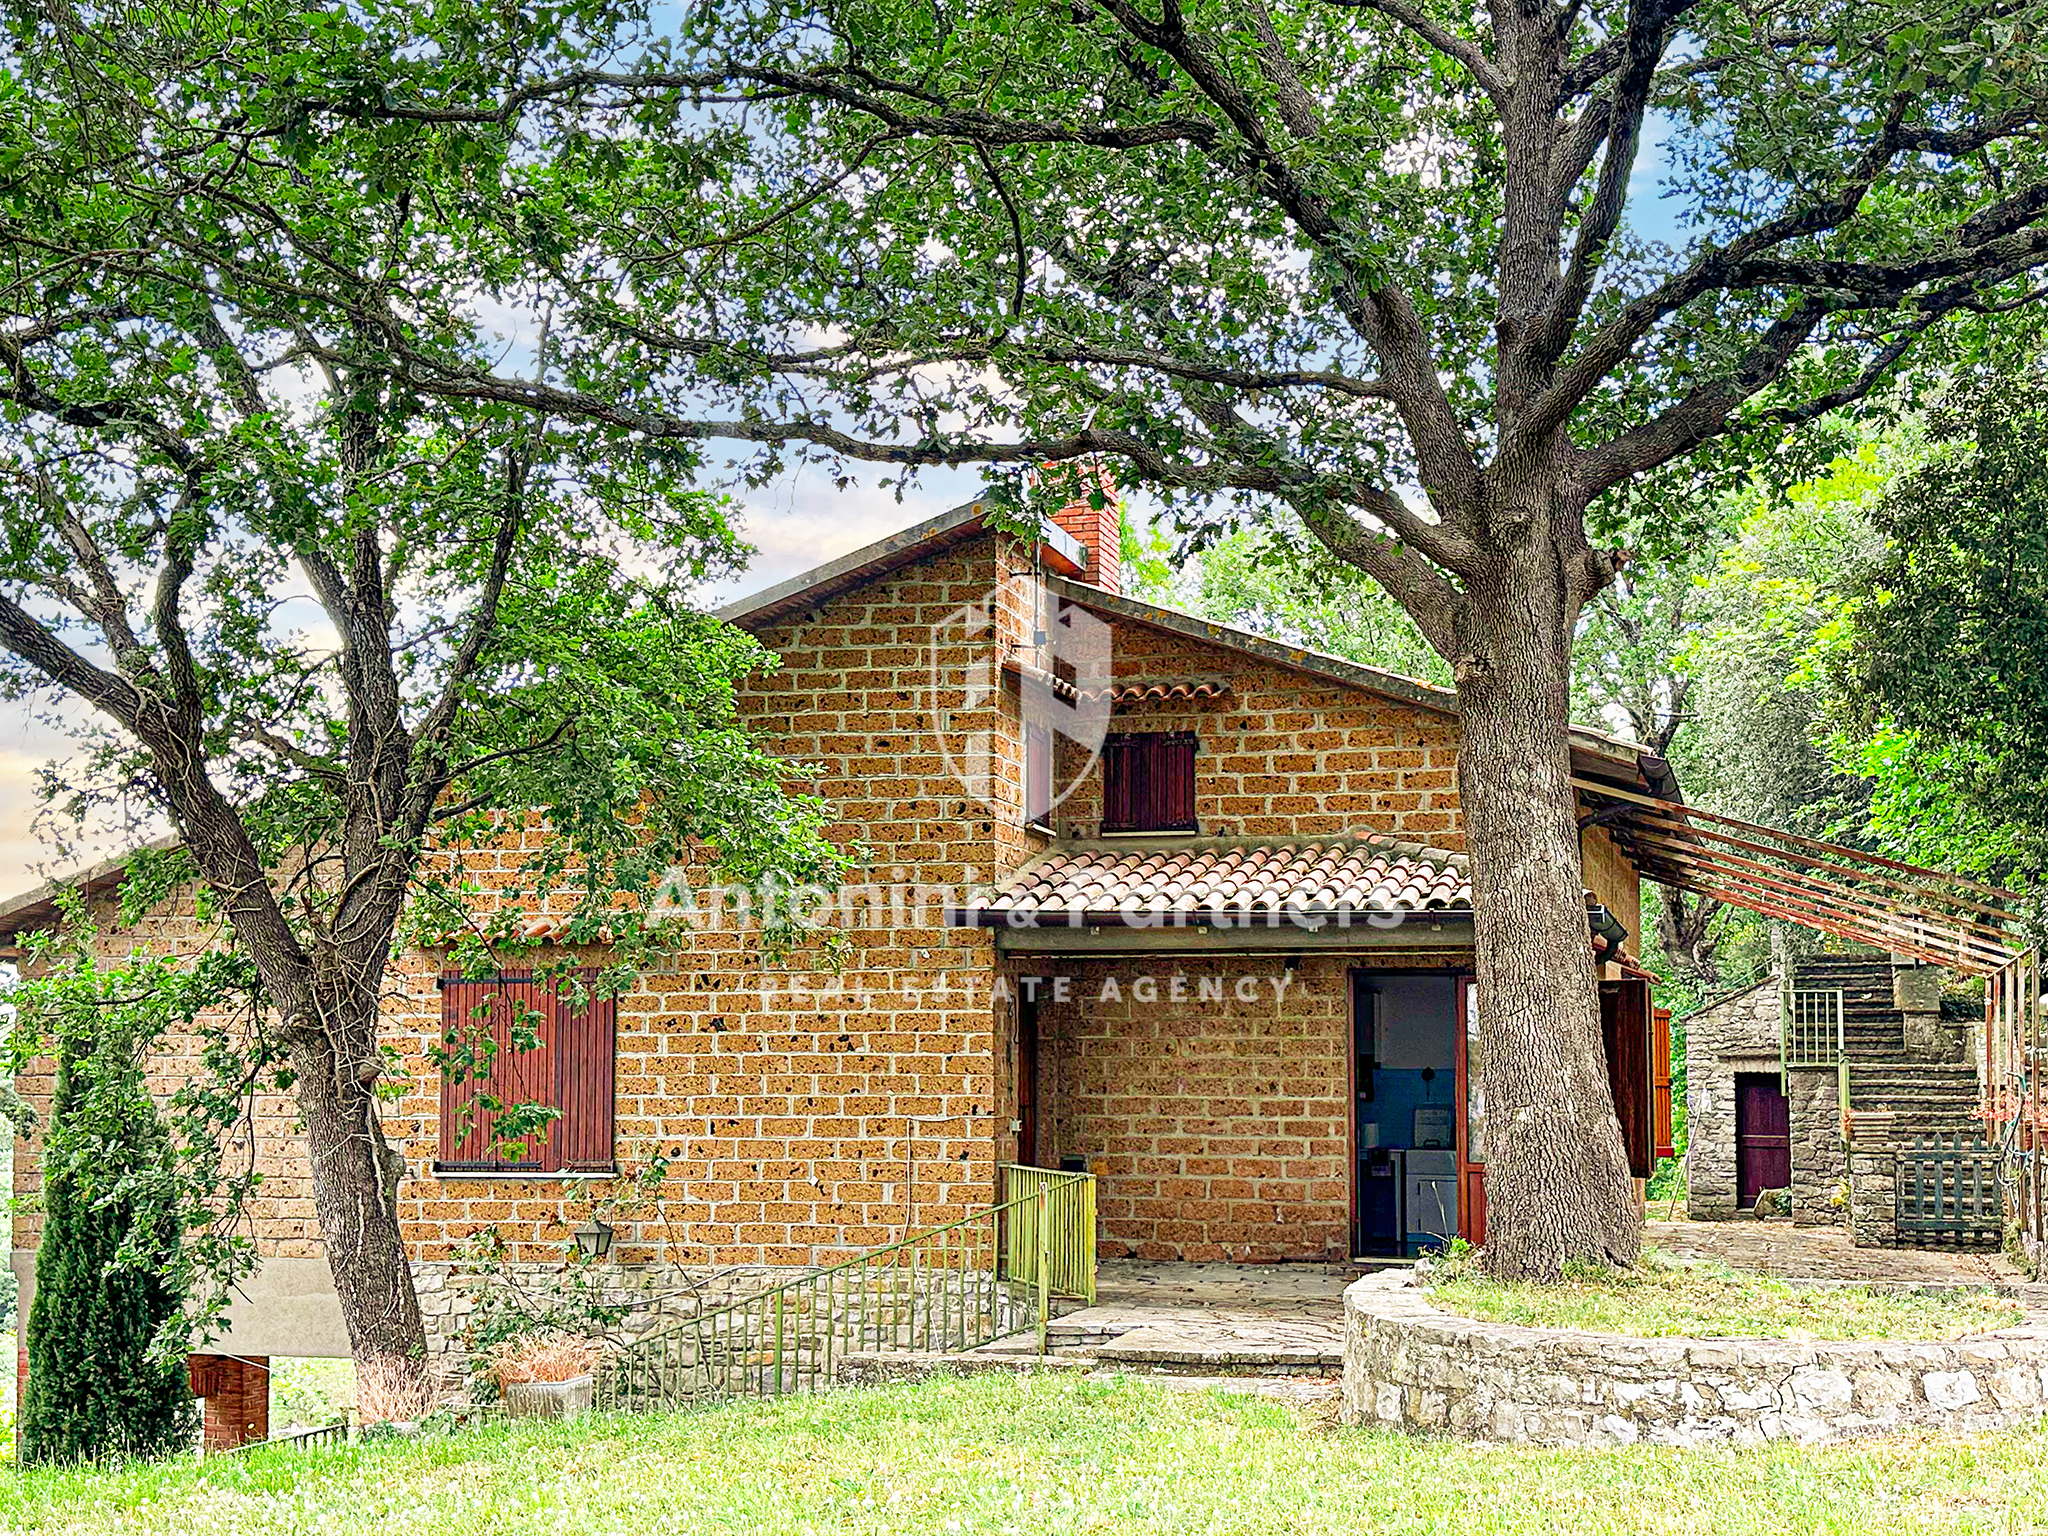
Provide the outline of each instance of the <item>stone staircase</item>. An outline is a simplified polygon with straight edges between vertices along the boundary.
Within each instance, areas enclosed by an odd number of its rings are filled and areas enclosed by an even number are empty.
[[[1981,1095],[1974,1063],[1930,1060],[1907,1047],[1904,1016],[1896,1005],[1889,959],[1845,956],[1807,956],[1794,966],[1795,986],[1800,989],[1838,989],[1842,991],[1844,1048],[1850,1062],[1850,1097],[1857,1114],[1882,1113],[1893,1116],[1894,1140],[1902,1144],[1926,1136],[1979,1135],[1983,1124],[1974,1115]]]

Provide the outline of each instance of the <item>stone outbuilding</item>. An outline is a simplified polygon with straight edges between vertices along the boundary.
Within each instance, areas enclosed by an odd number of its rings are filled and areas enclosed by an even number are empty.
[[[1726,1219],[1750,1213],[1764,1191],[1789,1190],[1791,1219],[1801,1225],[1838,1225],[1850,1222],[1848,1129],[1855,1125],[1862,1152],[1888,1154],[1923,1137],[1980,1137],[1978,1074],[1969,1057],[1968,1022],[1942,1018],[1942,970],[1912,961],[1868,953],[1861,955],[1809,955],[1791,961],[1789,975],[1775,974],[1712,999],[1686,1020],[1687,1184],[1689,1213],[1696,1219]]]

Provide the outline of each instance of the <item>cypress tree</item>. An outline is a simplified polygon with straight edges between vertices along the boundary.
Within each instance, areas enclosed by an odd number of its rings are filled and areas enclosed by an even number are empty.
[[[113,1047],[94,1052],[61,1038],[44,1161],[44,1220],[27,1331],[29,1379],[18,1410],[23,1462],[71,1462],[160,1455],[192,1446],[196,1417],[183,1358],[153,1360],[148,1350],[159,1329],[181,1306],[158,1268],[179,1238],[175,1221],[135,1193],[134,1175],[162,1163],[168,1144],[157,1112],[130,1054]]]

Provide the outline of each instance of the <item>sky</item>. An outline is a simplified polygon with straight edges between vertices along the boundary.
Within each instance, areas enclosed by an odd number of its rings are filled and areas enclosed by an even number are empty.
[[[744,497],[739,531],[758,552],[742,576],[703,589],[699,598],[709,607],[770,585],[973,499],[981,481],[973,470],[929,472],[899,500],[895,488],[878,488],[871,478],[838,491],[824,468],[803,465]],[[21,704],[0,704],[0,861],[0,901],[117,851],[112,845],[89,846],[82,858],[58,859],[35,832],[37,771],[69,749],[63,733],[51,724],[33,720]],[[1634,230],[1648,238],[1681,243],[1672,202],[1657,195],[1667,126],[1654,121],[1646,126],[1645,141],[1632,181],[1629,217]]]

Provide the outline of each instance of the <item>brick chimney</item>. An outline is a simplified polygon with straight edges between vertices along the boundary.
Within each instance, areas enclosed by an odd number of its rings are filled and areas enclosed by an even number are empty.
[[[1112,594],[1120,593],[1121,518],[1113,474],[1105,463],[1079,465],[1084,482],[1100,484],[1105,504],[1099,509],[1093,507],[1085,494],[1056,513],[1053,520],[1087,549],[1087,581]]]

